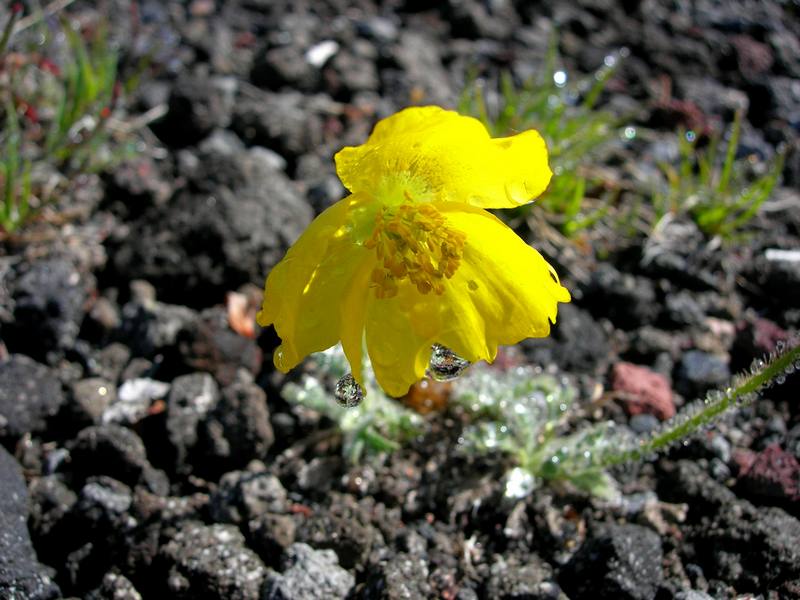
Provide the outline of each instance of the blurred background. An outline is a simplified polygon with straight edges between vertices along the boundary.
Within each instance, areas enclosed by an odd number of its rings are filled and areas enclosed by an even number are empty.
[[[0,598],[638,598],[800,597],[800,416],[796,368],[784,368],[758,399],[731,397],[736,373],[761,373],[773,354],[791,350],[800,322],[800,4],[788,1],[682,2],[583,0],[574,3],[485,0],[321,2],[254,0],[6,2],[0,9],[0,523]],[[476,364],[458,381],[424,380],[399,402],[372,391],[359,408],[340,408],[333,391],[346,366],[336,349],[283,376],[269,360],[279,339],[253,322],[265,276],[315,216],[345,195],[331,158],[342,146],[363,144],[376,121],[409,105],[440,105],[480,119],[495,137],[535,128],[547,139],[554,179],[537,202],[497,214],[552,263],[573,295],[548,339],[530,340],[501,353],[493,369]],[[614,458],[727,398],[732,406],[726,417],[644,461],[613,468]]]

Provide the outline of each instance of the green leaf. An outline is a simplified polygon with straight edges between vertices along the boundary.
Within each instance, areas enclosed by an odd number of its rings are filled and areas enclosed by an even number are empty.
[[[579,489],[593,496],[606,499],[612,499],[619,495],[619,490],[615,480],[605,471],[599,469],[595,470],[589,470],[568,476],[566,480]]]

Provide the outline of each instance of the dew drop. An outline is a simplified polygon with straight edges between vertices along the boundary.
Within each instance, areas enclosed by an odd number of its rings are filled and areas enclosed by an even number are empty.
[[[743,407],[748,405],[754,402],[756,398],[756,393],[748,393],[742,395],[738,398],[736,403],[738,407]]]
[[[685,132],[685,137],[686,141],[691,143],[695,141],[696,139],[696,135],[694,131],[690,130]]]
[[[274,364],[280,368],[283,368],[284,363],[285,359],[285,355],[282,347],[278,347],[274,353]]]
[[[537,482],[533,475],[517,466],[509,472],[506,478],[505,492],[504,493],[507,498],[519,499],[525,497],[535,489]]]
[[[364,397],[364,392],[360,385],[355,380],[352,374],[348,373],[338,380],[335,387],[335,396],[339,405],[348,408],[353,408],[358,406],[362,401]]]
[[[433,344],[428,373],[433,380],[444,382],[453,380],[457,378],[470,366],[470,362],[460,357],[451,350],[438,344]]]
[[[557,87],[565,87],[567,80],[567,73],[562,70],[558,70],[553,75],[553,81]]]
[[[604,64],[605,66],[610,68],[615,66],[617,61],[617,57],[615,55],[611,54],[604,57]]]
[[[634,139],[637,135],[637,131],[635,127],[631,126],[628,126],[624,128],[623,133],[625,139],[630,140]]]

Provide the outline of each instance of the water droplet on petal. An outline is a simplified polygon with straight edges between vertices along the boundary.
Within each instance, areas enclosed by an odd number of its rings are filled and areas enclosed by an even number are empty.
[[[470,366],[470,362],[460,357],[451,350],[438,344],[433,344],[428,373],[431,378],[437,381],[450,381],[457,378]]]
[[[283,368],[284,363],[285,359],[285,354],[282,347],[278,347],[274,353],[274,364],[280,368]]]
[[[364,391],[349,372],[337,381],[335,388],[335,396],[339,405],[348,408],[353,408],[358,406],[362,401],[364,397]]]

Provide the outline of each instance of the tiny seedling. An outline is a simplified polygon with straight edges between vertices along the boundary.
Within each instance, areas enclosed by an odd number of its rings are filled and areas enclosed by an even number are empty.
[[[0,203],[0,230],[8,232],[14,231],[28,219],[31,209],[31,162],[21,156],[21,136],[16,114],[12,106],[7,102],[6,113],[6,125],[4,133],[5,140],[3,155],[0,159],[0,178],[2,178],[2,203]]]
[[[638,436],[612,422],[594,423],[569,433],[567,419],[575,414],[575,390],[566,379],[560,380],[525,367],[506,372],[475,365],[468,374],[456,383],[454,400],[471,412],[474,422],[464,433],[464,451],[477,453],[502,452],[512,457],[516,465],[506,476],[506,495],[522,497],[544,483],[568,484],[594,496],[612,498],[619,493],[609,469],[619,465],[644,462],[715,422],[731,409],[755,402],[760,391],[800,369],[800,346],[780,343],[775,352],[764,360],[755,360],[748,373],[735,377],[728,388],[710,391],[704,399],[688,404],[654,433]]]
[[[71,60],[64,62],[57,91],[56,108],[45,143],[44,152],[59,164],[83,171],[96,169],[96,162],[93,157],[98,156],[100,148],[108,142],[108,133],[104,130],[114,104],[117,81],[117,56],[115,51],[108,46],[106,29],[100,26],[88,43],[64,21],[61,26],[65,33]]]
[[[304,374],[300,383],[289,382],[282,388],[281,395],[288,403],[316,411],[331,420],[342,435],[342,451],[348,462],[357,463],[366,455],[396,451],[402,444],[423,432],[426,423],[419,414],[408,409],[386,395],[377,384],[368,361],[364,365],[364,386],[357,399],[347,395],[349,390],[343,390],[349,371],[349,366],[341,346],[339,345],[314,355],[313,375]]]
[[[748,177],[752,170],[749,159],[736,159],[743,116],[740,110],[735,116],[724,153],[720,150],[721,135],[714,135],[705,149],[697,147],[698,140],[693,131],[682,131],[678,139],[679,157],[676,165],[665,163],[658,165],[664,176],[664,183],[653,197],[654,220],[653,227],[667,215],[688,215],[707,236],[725,239],[735,236],[755,216],[778,182],[783,168],[784,153],[779,153],[770,161],[761,175],[748,183]]]
[[[594,73],[571,83],[566,71],[558,67],[557,37],[552,36],[540,75],[518,86],[508,72],[501,74],[497,91],[497,109],[490,110],[486,98],[485,83],[470,75],[459,103],[459,111],[480,119],[493,135],[504,135],[532,128],[538,130],[546,141],[554,176],[549,188],[535,203],[546,210],[548,222],[569,238],[593,225],[605,216],[618,194],[610,184],[591,174],[588,165],[591,158],[616,137],[623,119],[597,106],[600,98],[628,50],[623,49],[606,57],[604,65]],[[587,206],[585,192],[589,187],[604,191]],[[530,205],[516,209],[517,216],[527,218]]]
[[[38,209],[54,197],[54,188],[63,193],[73,175],[100,172],[134,154],[135,142],[131,127],[119,127],[123,124],[114,113],[122,91],[131,91],[118,78],[118,56],[110,44],[106,25],[102,21],[86,35],[74,30],[66,18],[61,19],[58,31],[63,32],[64,44],[59,50],[53,43],[56,38],[48,26],[41,25],[41,39],[45,40],[43,46],[33,45],[21,34],[20,10],[12,12],[0,35],[0,105],[5,113],[0,128],[0,144],[5,154],[0,160],[0,181],[3,196],[0,200],[0,234],[11,234],[35,217]],[[39,24],[45,13],[38,11],[26,17],[27,27]],[[138,81],[138,71],[128,81]]]

